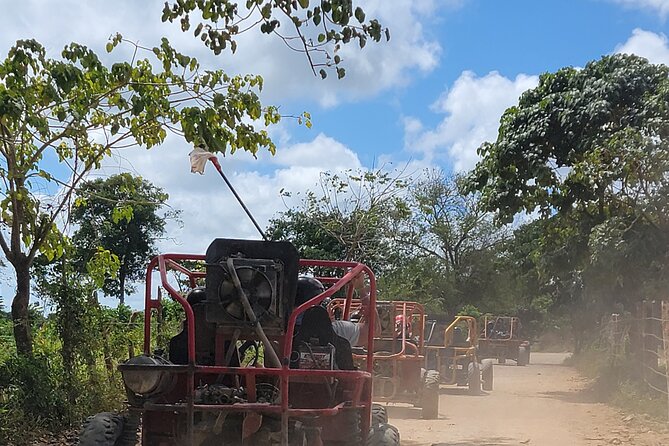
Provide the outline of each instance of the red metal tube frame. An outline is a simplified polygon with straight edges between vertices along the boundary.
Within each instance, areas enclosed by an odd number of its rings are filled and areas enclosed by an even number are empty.
[[[175,373],[186,373],[188,377],[188,386],[186,403],[183,410],[188,413],[189,423],[189,430],[192,434],[194,411],[207,408],[193,403],[194,377],[196,373],[236,374],[245,376],[274,375],[280,377],[281,387],[281,406],[267,407],[254,403],[231,406],[231,410],[251,410],[274,411],[282,413],[282,427],[287,421],[287,417],[312,414],[334,415],[342,408],[342,404],[328,409],[292,409],[288,407],[288,386],[290,377],[305,376],[328,376],[355,382],[353,405],[364,407],[363,429],[369,429],[368,420],[371,409],[370,401],[361,401],[364,384],[372,380],[373,356],[373,349],[368,349],[366,371],[299,370],[289,368],[289,362],[295,325],[298,316],[312,306],[317,305],[347,285],[347,309],[350,310],[353,293],[351,282],[358,274],[363,273],[368,276],[370,284],[370,305],[372,309],[376,304],[376,283],[374,275],[369,267],[361,263],[323,260],[300,260],[300,267],[316,267],[346,269],[346,273],[324,292],[293,310],[289,317],[283,347],[281,368],[243,368],[196,365],[194,314],[192,309],[186,300],[168,281],[167,266],[187,275],[191,286],[195,285],[197,278],[205,277],[206,273],[199,271],[191,271],[177,262],[182,261],[205,261],[205,255],[181,254],[163,254],[153,258],[147,267],[145,290],[145,313],[144,354],[151,355],[151,313],[153,309],[161,310],[160,294],[157,299],[152,299],[152,274],[158,269],[161,284],[171,298],[178,302],[184,310],[188,335],[187,345],[188,353],[188,367],[169,366]],[[367,345],[373,345],[374,330],[368,330]],[[368,323],[373,327],[375,323],[375,312],[370,311]],[[371,386],[367,385],[367,391],[371,393]]]

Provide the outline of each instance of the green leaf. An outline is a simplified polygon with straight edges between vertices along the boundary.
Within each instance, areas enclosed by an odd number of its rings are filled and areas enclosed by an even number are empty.
[[[355,16],[359,23],[364,23],[365,19],[365,14],[362,8],[360,7],[356,7],[355,12]]]
[[[122,206],[116,207],[112,210],[112,221],[116,224],[120,223],[123,219],[127,224],[132,220],[134,213],[134,208],[130,205],[126,205]]]
[[[101,288],[104,284],[107,277],[116,278],[120,269],[120,261],[118,256],[106,248],[99,246],[91,259],[86,264],[86,270],[93,281],[96,287]]]
[[[52,179],[52,175],[49,173],[43,170],[39,170],[38,175],[39,176],[42,178],[46,179],[47,181],[51,181]]]

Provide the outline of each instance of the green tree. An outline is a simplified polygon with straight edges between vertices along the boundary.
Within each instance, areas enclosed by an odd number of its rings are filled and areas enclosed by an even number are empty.
[[[542,288],[550,284],[555,298],[571,304],[578,319],[589,317],[587,321],[573,321],[583,326],[592,326],[601,312],[617,303],[630,304],[644,296],[654,298],[659,289],[666,288],[669,247],[669,143],[669,68],[635,56],[615,55],[588,63],[583,69],[564,68],[554,73],[542,75],[538,87],[523,94],[518,105],[510,108],[503,114],[497,140],[480,146],[482,158],[471,177],[472,187],[480,191],[487,210],[497,212],[500,219],[508,221],[520,212],[538,212],[543,221],[533,253]]]
[[[472,176],[473,187],[480,190],[487,209],[498,212],[501,219],[508,221],[519,212],[540,212],[545,218],[555,213],[585,213],[594,217],[605,218],[625,208],[634,208],[639,217],[655,224],[660,215],[652,215],[642,209],[666,184],[666,174],[668,164],[669,108],[667,97],[669,86],[669,68],[663,65],[654,65],[637,56],[615,55],[588,63],[584,69],[564,68],[555,73],[542,75],[538,87],[522,94],[518,105],[507,109],[502,117],[497,141],[483,144],[479,150],[482,157]]]
[[[563,324],[569,321],[569,316],[579,313],[586,313],[582,294],[581,259],[582,246],[587,244],[587,239],[573,226],[570,231],[560,230],[561,225],[558,216],[547,219],[539,219],[523,224],[515,229],[513,235],[505,244],[501,269],[508,274],[516,297],[518,314],[523,322],[524,332],[537,336],[547,329],[570,328]],[[588,324],[575,325],[572,317],[571,329],[581,329]],[[574,339],[583,339],[582,333]]]
[[[118,256],[119,266],[116,278],[107,278],[102,288],[106,295],[117,297],[123,306],[126,293],[134,291],[129,282],[140,279],[144,276],[146,263],[155,251],[155,241],[164,235],[166,219],[176,217],[178,213],[173,211],[161,212],[168,198],[166,193],[140,177],[134,177],[127,172],[104,179],[98,179],[83,182],[76,192],[75,205],[70,214],[71,221],[79,226],[72,238],[72,242],[77,248],[78,254],[81,258],[81,265],[86,265],[97,252],[98,246]]]
[[[453,313],[466,303],[488,302],[488,311],[494,311],[496,302],[503,302],[505,277],[499,270],[501,251],[507,233],[493,223],[492,216],[481,207],[478,195],[464,192],[462,176],[450,176],[440,171],[428,171],[423,178],[411,187],[408,202],[411,209],[411,217],[402,223],[397,235],[397,245],[402,248],[405,260],[399,264],[399,270],[394,272],[388,282],[409,274],[415,274],[414,278],[409,280],[402,279],[400,284],[392,285],[400,293],[402,282],[406,288],[401,294],[412,296],[424,294],[420,301],[438,300],[443,305],[443,309]]]
[[[302,202],[297,208],[289,210],[273,220],[270,228],[273,237],[286,239],[294,242],[301,253],[305,255],[324,255],[330,258],[362,262],[380,272],[393,263],[396,250],[392,248],[396,221],[407,216],[408,210],[403,195],[408,185],[403,172],[389,173],[381,170],[373,171],[355,171],[349,170],[341,174],[325,171],[321,176],[318,186],[320,190],[307,192]]]
[[[0,64],[0,175],[2,226],[0,246],[16,275],[17,291],[12,303],[12,314],[17,351],[25,355],[32,352],[28,310],[31,277],[30,268],[39,251],[51,259],[63,253],[62,235],[56,224],[57,217],[68,208],[74,191],[89,172],[100,165],[101,160],[113,150],[133,145],[150,148],[164,141],[168,130],[175,129],[190,143],[223,152],[241,149],[255,152],[263,146],[274,152],[274,146],[264,130],[257,130],[247,122],[260,119],[269,124],[277,122],[280,118],[275,108],[262,108],[256,92],[262,81],[256,77],[230,77],[220,71],[200,72],[197,61],[176,52],[164,38],[162,44],[148,52],[155,60],[137,57],[131,62],[120,62],[107,69],[92,51],[78,44],[71,44],[63,50],[61,59],[48,58],[43,47],[34,40],[19,41]],[[61,161],[61,168],[46,172],[44,161],[49,156]],[[48,196],[34,192],[42,189],[53,190],[54,185],[61,188],[61,193]],[[107,47],[111,52],[121,41],[121,37],[116,35]]]
[[[462,176],[449,176],[439,171],[430,171],[425,178],[411,188],[412,203],[414,210],[411,221],[400,239],[409,246],[440,258],[449,270],[456,270],[466,264],[476,252],[483,251],[498,245],[505,235],[504,231],[495,226],[492,220],[492,216],[481,207],[479,195],[464,192]]]
[[[399,251],[401,255],[397,256],[395,260],[379,278],[379,296],[388,300],[403,300],[419,302],[425,305],[428,314],[443,314],[448,312],[447,307],[453,307],[451,298],[453,289],[451,278],[443,264],[437,257],[427,254],[407,253],[403,251]]]
[[[311,259],[318,259],[337,260],[345,257],[345,247],[332,235],[323,228],[317,221],[310,217],[306,211],[299,209],[290,209],[281,213],[276,217],[270,220],[266,233],[271,240],[289,240],[295,245],[302,258]]]
[[[520,299],[530,307],[540,307],[544,309],[559,300],[557,294],[564,288],[564,284],[568,279],[573,267],[564,261],[571,259],[572,255],[568,252],[557,249],[548,236],[551,221],[535,220],[516,228],[513,235],[507,242],[505,248],[506,253],[505,262],[507,266],[507,270],[511,272],[516,280],[516,292],[520,295]],[[573,243],[567,243],[563,246],[573,247]]]
[[[64,244],[64,254],[57,259],[49,260],[44,256],[38,256],[33,266],[33,273],[35,285],[35,293],[47,302],[55,305],[55,310],[50,316],[50,324],[54,327],[60,343],[59,351],[62,361],[62,370],[58,377],[51,376],[59,381],[68,403],[66,412],[67,420],[71,424],[83,414],[77,411],[77,399],[82,395],[81,390],[84,386],[95,387],[94,379],[90,379],[95,373],[95,358],[97,343],[108,341],[107,336],[100,336],[100,332],[105,332],[97,321],[99,317],[100,307],[95,296],[96,289],[103,284],[106,277],[110,275],[114,276],[118,270],[118,258],[108,251],[98,250],[90,259],[88,265],[89,272],[80,269],[74,260],[76,248],[67,240]],[[86,364],[89,378],[87,383],[80,382],[80,363]]]

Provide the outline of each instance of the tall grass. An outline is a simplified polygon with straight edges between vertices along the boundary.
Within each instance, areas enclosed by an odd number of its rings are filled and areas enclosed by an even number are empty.
[[[75,362],[72,369],[66,369],[63,364],[62,345],[55,316],[49,316],[41,320],[33,327],[34,353],[32,357],[17,356],[11,332],[11,320],[0,318],[0,446],[10,445],[17,446],[27,445],[44,432],[55,432],[78,427],[87,416],[104,411],[122,410],[125,397],[121,376],[115,366],[128,359],[130,353],[141,354],[143,335],[143,314],[130,311],[126,306],[118,309],[100,308],[94,310],[85,327],[89,335],[82,337],[82,343],[76,346]],[[183,317],[180,309],[167,302],[160,318],[161,324],[154,324],[153,339],[156,347],[165,349],[170,338],[176,333]]]

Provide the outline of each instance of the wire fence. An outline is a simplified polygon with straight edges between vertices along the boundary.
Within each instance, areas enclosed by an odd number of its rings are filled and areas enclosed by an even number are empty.
[[[630,347],[630,334],[632,330],[632,319],[630,315],[611,314],[602,324],[602,328],[601,338],[608,352],[610,357],[614,363],[624,358],[629,353]]]
[[[650,391],[667,399],[667,414],[669,418],[669,301],[641,301],[636,309],[636,314],[613,314],[603,320],[601,325],[600,342],[608,353],[611,363],[626,362],[632,359],[638,370],[637,374]]]
[[[668,372],[669,358],[669,301],[645,301],[640,303],[638,310],[640,322],[641,346],[642,352],[641,359],[644,383],[653,391],[663,395],[667,398],[669,416],[669,376]]]

